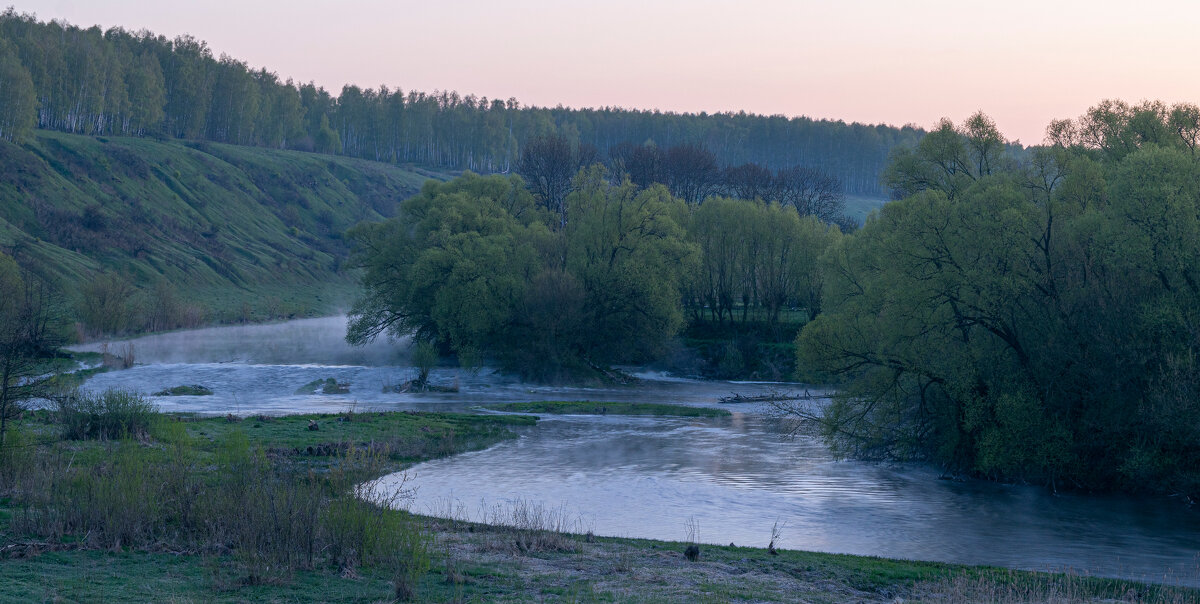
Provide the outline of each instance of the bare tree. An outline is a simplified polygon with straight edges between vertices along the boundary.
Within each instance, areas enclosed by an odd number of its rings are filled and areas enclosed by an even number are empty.
[[[641,189],[656,183],[665,183],[665,168],[666,160],[665,153],[652,142],[640,145],[626,141],[609,148],[610,166],[614,175],[619,179],[626,176]]]
[[[818,169],[798,165],[777,171],[775,182],[775,195],[781,204],[794,207],[801,216],[811,215],[827,223],[835,223],[844,213],[845,202],[842,184],[836,177]]]
[[[752,200],[758,199],[769,200],[774,189],[774,176],[771,171],[762,165],[751,163],[747,163],[739,166],[729,167],[723,171],[723,182],[725,191],[732,196],[739,199]]]
[[[665,158],[666,183],[673,194],[691,204],[697,204],[714,193],[720,182],[721,172],[714,154],[703,146],[695,144],[685,144],[672,147],[667,152]]]
[[[42,281],[28,274],[22,275],[15,262],[7,256],[0,254],[0,291],[4,294],[0,299],[0,450],[4,445],[10,422],[22,413],[29,401],[46,396],[50,385],[46,363],[60,344],[57,313],[48,286]]]
[[[566,224],[567,209],[565,205],[566,198],[571,191],[572,180],[581,167],[592,164],[598,160],[597,149],[591,145],[574,145],[565,137],[557,135],[537,137],[529,140],[521,150],[521,156],[516,166],[516,171],[524,178],[529,189],[547,209],[559,215],[560,219],[560,226]]]

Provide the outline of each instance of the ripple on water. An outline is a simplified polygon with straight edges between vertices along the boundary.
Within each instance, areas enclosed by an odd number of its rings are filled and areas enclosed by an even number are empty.
[[[420,464],[411,470],[417,497],[409,503],[417,511],[477,519],[491,506],[530,500],[565,511],[599,534],[680,540],[693,525],[701,541],[766,546],[776,521],[783,527],[781,547],[1049,570],[1067,568],[1099,574],[1200,586],[1200,515],[1167,501],[1116,497],[1052,496],[1040,488],[937,480],[937,473],[924,467],[835,461],[820,442],[804,435],[792,439],[756,405],[737,405],[731,418],[669,418],[602,416],[546,417],[521,437],[486,450]],[[345,318],[328,318],[271,325],[197,330],[134,340],[140,366],[96,375],[84,385],[89,389],[123,388],[148,392],[195,382],[212,388],[213,396],[156,397],[163,410],[223,414],[337,412],[353,406],[359,409],[464,409],[474,405],[529,400],[603,400],[711,405],[734,391],[752,396],[792,385],[702,382],[643,374],[647,379],[636,387],[584,388],[534,386],[489,371],[467,372],[442,367],[433,372],[434,381],[461,384],[460,394],[384,394],[383,385],[400,383],[415,376],[403,347],[381,343],[359,350],[343,343]],[[310,381],[329,377],[352,383],[347,395],[296,395],[294,390]],[[393,475],[381,483],[396,486],[400,480]]]

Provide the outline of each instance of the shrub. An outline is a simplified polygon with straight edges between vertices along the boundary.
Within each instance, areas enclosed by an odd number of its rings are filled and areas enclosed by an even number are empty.
[[[63,427],[63,438],[71,440],[98,439],[107,440],[127,438],[146,439],[158,411],[142,394],[121,390],[110,390],[99,394],[76,391],[56,399],[56,409],[59,422]]]

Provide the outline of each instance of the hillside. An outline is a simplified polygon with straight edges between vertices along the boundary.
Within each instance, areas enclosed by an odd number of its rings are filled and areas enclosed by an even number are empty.
[[[328,312],[354,281],[340,268],[347,249],[339,237],[346,228],[363,220],[378,220],[391,214],[397,202],[415,193],[430,173],[349,158],[202,142],[160,141],[144,138],[96,138],[38,130],[20,146],[0,141],[0,248],[28,268],[78,294],[100,275],[113,275],[144,290],[169,286],[180,298],[199,305],[210,321]]]
[[[0,71],[12,83],[0,88],[0,139],[18,140],[35,128],[90,135],[157,136],[329,153],[399,164],[414,163],[442,169],[490,173],[511,171],[528,141],[552,134],[595,149],[603,160],[626,145],[650,142],[662,148],[686,144],[702,145],[713,152],[722,167],[756,162],[774,170],[799,165],[828,173],[840,181],[848,195],[882,199],[888,196],[879,179],[893,148],[914,146],[926,132],[918,128],[739,112],[689,113],[613,107],[581,108],[523,106],[517,99],[491,99],[446,90],[430,92],[384,86],[374,89],[348,85],[333,91],[294,81],[267,68],[256,69],[187,35],[171,39],[143,30],[74,26],[59,20],[44,22],[11,9],[0,13]]]

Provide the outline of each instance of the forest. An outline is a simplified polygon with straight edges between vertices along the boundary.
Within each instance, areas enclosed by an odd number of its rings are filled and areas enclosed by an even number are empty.
[[[79,27],[55,21],[44,22],[8,8],[0,17],[0,140],[19,141],[35,128],[90,135],[168,137],[338,154],[390,163],[414,163],[433,168],[491,173],[511,171],[519,160],[519,151],[534,138],[556,136],[596,149],[602,158],[619,153],[630,145],[654,144],[663,150],[680,145],[700,145],[712,151],[723,167],[755,162],[773,170],[800,165],[827,173],[842,183],[847,194],[879,198],[888,196],[878,180],[892,148],[913,144],[924,132],[915,128],[739,113],[689,114],[615,108],[584,109],[524,107],[514,99],[489,99],[447,91],[422,92],[389,87],[365,88],[348,84],[335,94],[309,83],[298,83],[225,55],[216,56],[204,42],[188,36],[171,39],[149,32]]]
[[[1200,110],[1195,105],[1103,101],[1078,119],[1054,121],[1047,130],[1047,142],[1019,162],[1003,150],[1003,138],[989,118],[979,114],[957,126],[945,120],[914,148],[898,153],[887,173],[888,185],[902,192],[904,199],[888,204],[857,233],[834,243],[823,258],[822,313],[803,329],[797,340],[799,366],[811,376],[837,380],[841,386],[832,406],[816,420],[841,454],[876,459],[920,459],[936,463],[952,472],[1073,489],[1147,491],[1196,497],[1200,492],[1200,313],[1200,158]]]
[[[520,176],[464,176],[447,183],[428,182],[420,194],[402,203],[395,219],[360,225],[346,234],[356,247],[349,264],[363,269],[364,294],[351,313],[350,341],[363,342],[382,334],[407,335],[436,344],[468,366],[484,358],[497,359],[503,368],[532,379],[548,381],[588,379],[605,375],[612,364],[650,362],[663,356],[685,323],[685,308],[696,320],[734,323],[734,307],[777,325],[782,310],[801,303],[814,311],[820,284],[815,258],[841,236],[838,228],[774,202],[710,198],[701,204],[689,204],[658,183],[642,188],[627,179],[613,179],[605,167],[596,164],[578,172],[560,213],[542,197],[531,193]]]
[[[861,458],[929,461],[955,474],[1041,483],[1054,488],[1200,494],[1200,366],[1200,159],[1200,108],[1104,101],[1079,118],[1050,124],[1047,145],[1014,155],[992,120],[980,112],[958,126],[946,119],[916,146],[895,153],[885,183],[901,196],[851,234],[777,201],[709,197],[692,204],[659,183],[643,187],[598,165],[582,168],[559,204],[537,185],[513,176],[467,176],[446,184],[429,184],[386,222],[361,225],[350,233],[366,293],[355,309],[351,340],[360,341],[382,333],[410,333],[460,355],[499,357],[506,368],[540,380],[573,377],[620,363],[644,363],[662,356],[684,325],[751,325],[748,314],[771,326],[789,314],[801,379],[839,385],[831,405],[820,412],[790,410],[820,429],[839,454]]]

